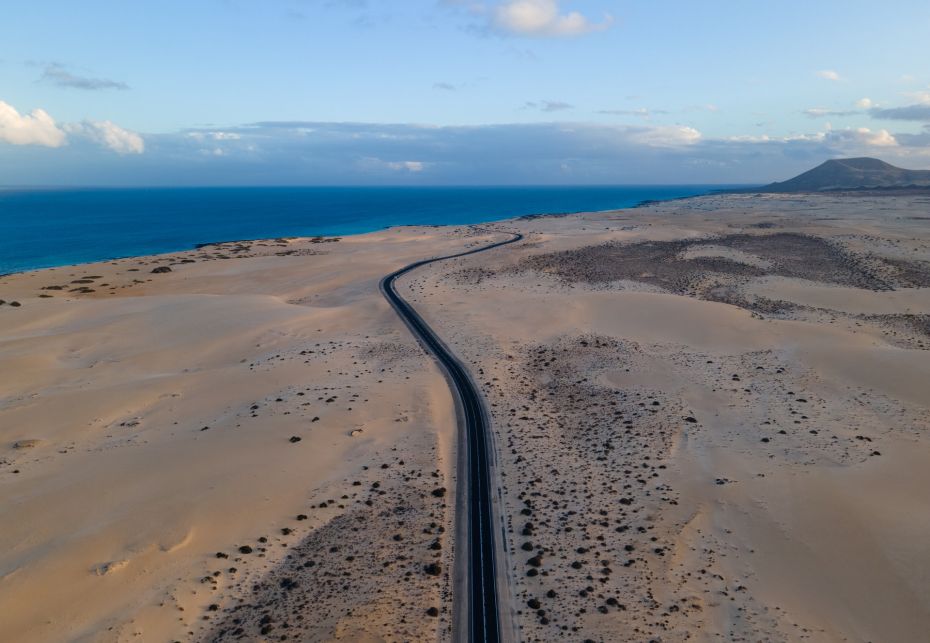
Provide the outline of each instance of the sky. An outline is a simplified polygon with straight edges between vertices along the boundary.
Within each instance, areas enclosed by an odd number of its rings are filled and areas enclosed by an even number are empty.
[[[930,1],[803,0],[687,0],[108,0],[28,1],[0,7],[0,185],[290,185],[707,184],[765,183],[788,178],[832,157],[873,156],[908,168],[930,168]]]

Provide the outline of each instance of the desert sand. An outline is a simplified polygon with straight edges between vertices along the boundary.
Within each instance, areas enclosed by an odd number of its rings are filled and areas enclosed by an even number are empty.
[[[662,203],[625,211],[518,219],[478,227],[402,228],[336,240],[287,239],[221,244],[187,252],[32,272],[0,278],[0,508],[0,639],[23,641],[318,640],[447,640],[452,634],[455,409],[444,379],[377,291],[378,279],[406,263],[499,240],[512,231],[526,236],[519,244],[422,267],[397,286],[468,366],[492,409],[509,581],[502,589],[517,639],[587,641],[924,641],[930,628],[930,448],[930,198],[918,196],[719,195]]]

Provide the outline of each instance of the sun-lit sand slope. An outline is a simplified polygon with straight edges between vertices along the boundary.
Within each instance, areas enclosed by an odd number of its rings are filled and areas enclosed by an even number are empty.
[[[528,235],[523,245],[432,267],[407,282],[409,296],[475,371],[494,413],[508,523],[508,548],[516,621],[525,640],[729,640],[924,641],[930,629],[930,310],[930,198],[749,197],[729,196],[692,199],[623,212],[519,221],[507,226]]]
[[[505,517],[509,600],[522,640],[707,640],[926,641],[930,615],[930,199],[920,197],[708,196],[619,212],[525,219],[483,226],[527,235],[519,244],[425,267],[397,285],[470,367],[491,408]],[[328,242],[316,239],[229,243],[183,253],[0,277],[0,463],[0,641],[323,640],[441,640],[450,637],[455,444],[453,405],[444,380],[377,292],[378,279],[404,263],[501,239],[502,235],[463,228],[404,228]]]
[[[377,291],[378,280],[390,270],[434,252],[454,252],[486,239],[461,231],[406,228],[335,241],[299,240],[226,244],[174,255],[49,270],[0,278],[0,298],[22,304],[0,308],[0,641],[128,640],[183,640],[242,629],[247,637],[290,635],[316,638],[433,639],[450,628],[448,599],[454,414],[446,383]],[[430,606],[441,610],[438,618],[425,615]]]

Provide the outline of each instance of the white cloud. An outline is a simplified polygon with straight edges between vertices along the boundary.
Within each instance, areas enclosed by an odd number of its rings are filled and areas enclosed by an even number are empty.
[[[694,128],[686,126],[660,126],[644,129],[635,133],[631,137],[634,142],[655,147],[674,147],[690,145],[696,143],[701,140],[702,136],[700,132]]]
[[[833,137],[838,141],[856,143],[867,146],[874,147],[896,147],[898,143],[894,136],[884,129],[874,131],[867,128],[857,128],[855,129],[834,130],[828,133],[828,138]]]
[[[885,129],[874,131],[867,128],[859,128],[833,129],[827,122],[826,131],[809,134],[802,134],[780,137],[774,137],[766,135],[756,136],[736,136],[726,139],[731,142],[756,143],[823,143],[838,151],[855,151],[870,147],[897,147],[899,144],[895,137]]]
[[[86,120],[80,123],[67,124],[65,128],[68,133],[89,139],[119,154],[143,154],[145,147],[144,141],[141,136],[134,132],[125,129],[108,120],[104,121],[92,121]]]
[[[215,131],[210,131],[206,132],[202,131],[191,131],[186,134],[187,137],[198,141],[202,141],[208,138],[216,141],[241,140],[241,135],[235,132]]]
[[[386,165],[392,170],[413,172],[422,172],[425,167],[425,163],[418,161],[403,161],[401,162],[390,162]]]
[[[869,97],[865,97],[855,102],[855,106],[860,109],[869,109],[875,106],[875,104]]]
[[[55,148],[66,145],[70,135],[88,139],[120,154],[141,154],[144,150],[144,141],[138,134],[124,129],[109,121],[92,121],[86,120],[80,123],[66,123],[59,126],[47,112],[37,108],[27,115],[20,115],[16,109],[4,101],[0,101],[0,141],[17,145],[38,145]]]
[[[840,81],[841,77],[837,71],[831,70],[822,70],[817,72],[817,75],[821,78],[832,81]]]
[[[59,147],[66,144],[66,134],[56,124],[54,120],[48,113],[41,109],[34,109],[29,115],[22,115],[13,107],[4,101],[0,101],[0,141],[16,145],[39,145],[49,147]]]
[[[566,37],[577,36],[606,29],[612,24],[613,18],[608,13],[601,22],[593,22],[577,11],[562,13],[558,0],[505,0],[493,10],[491,24],[497,31],[524,36],[547,37]]]

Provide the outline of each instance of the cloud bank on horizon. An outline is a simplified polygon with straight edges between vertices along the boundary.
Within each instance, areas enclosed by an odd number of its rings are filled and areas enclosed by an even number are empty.
[[[909,166],[926,157],[930,134],[901,142],[885,129],[828,129],[808,135],[790,137],[748,136],[710,139],[688,126],[608,125],[574,122],[555,122],[441,127],[424,125],[270,121],[219,129],[205,128],[141,137],[108,122],[67,124],[59,130],[74,142],[30,140],[32,161],[38,166],[54,155],[60,184],[137,185],[141,175],[154,185],[285,185],[318,184],[427,185],[667,183],[761,183],[760,177],[789,178],[783,170],[786,158],[802,170],[830,157],[876,155]],[[0,156],[0,173],[16,178],[18,169]]]
[[[930,168],[930,45],[918,25],[930,23],[930,5],[905,0],[881,23],[869,11],[835,0],[816,5],[790,0],[779,7],[745,7],[739,13],[723,2],[668,8],[609,0],[414,0],[401,6],[382,0],[275,0],[230,0],[194,7],[177,1],[116,7],[102,0],[89,0],[80,8],[55,0],[17,6],[0,31],[0,180],[4,184],[333,184],[668,183],[758,183],[782,179],[830,157],[869,155],[908,167]],[[149,38],[137,38],[115,28],[130,21],[144,25]],[[857,36],[864,32],[881,47],[865,52]],[[818,20],[830,19],[831,30],[817,28]]]

